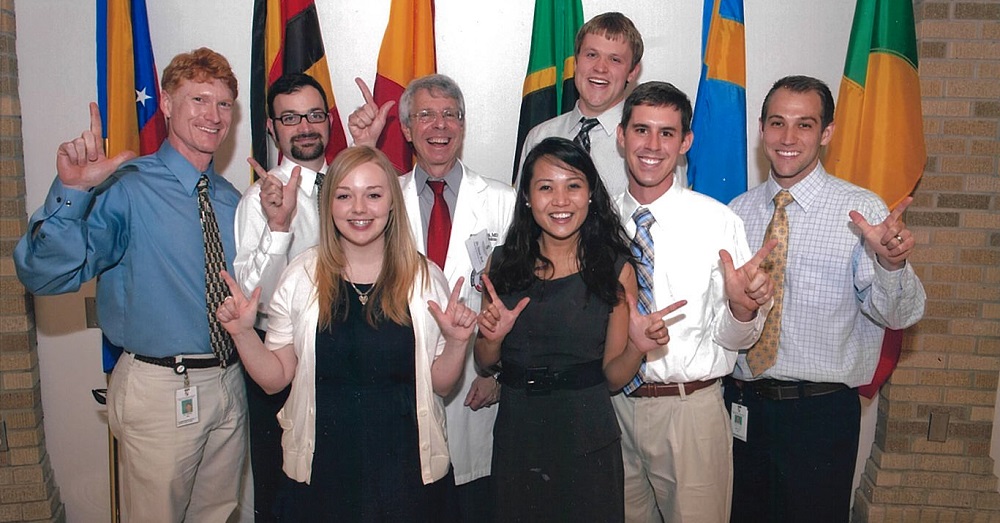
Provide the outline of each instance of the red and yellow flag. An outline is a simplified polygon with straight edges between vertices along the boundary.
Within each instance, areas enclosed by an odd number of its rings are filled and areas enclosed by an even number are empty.
[[[272,83],[286,73],[305,73],[317,80],[324,89],[330,110],[330,135],[326,150],[326,158],[329,163],[336,154],[348,146],[336,104],[317,12],[313,0],[255,0],[252,30],[251,92],[250,96],[253,157],[263,166],[268,167],[266,124],[267,113],[266,106],[267,92]]]
[[[402,174],[412,170],[412,149],[405,139],[399,126],[398,102],[401,95],[411,80],[436,72],[436,61],[433,0],[392,0],[388,22],[378,57],[377,74],[374,84],[373,99],[379,107],[391,100],[396,102],[389,112],[384,130],[377,144]]]

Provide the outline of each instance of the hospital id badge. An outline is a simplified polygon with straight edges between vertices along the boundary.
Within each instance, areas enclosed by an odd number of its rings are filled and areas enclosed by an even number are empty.
[[[747,441],[747,433],[748,411],[747,407],[734,401],[731,405],[731,422],[733,437],[745,442]]]
[[[197,385],[176,390],[175,395],[176,426],[181,427],[193,424],[198,423],[199,419],[199,411]]]

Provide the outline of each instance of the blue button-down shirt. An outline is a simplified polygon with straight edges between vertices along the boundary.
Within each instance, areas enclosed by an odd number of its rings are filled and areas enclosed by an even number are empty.
[[[19,241],[13,256],[19,278],[30,292],[41,295],[72,292],[91,279],[98,276],[97,304],[102,330],[112,342],[138,354],[155,357],[211,353],[205,293],[205,256],[196,185],[201,173],[166,141],[157,152],[124,164],[105,184],[86,193],[67,188],[56,178],[42,207],[32,215],[26,235]],[[234,216],[241,194],[210,165],[206,173],[210,182],[209,194],[221,234],[227,267],[231,273],[235,253]]]

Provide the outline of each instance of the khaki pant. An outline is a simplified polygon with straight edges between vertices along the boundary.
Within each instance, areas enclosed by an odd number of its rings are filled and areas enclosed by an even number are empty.
[[[622,432],[622,446],[625,476],[625,520],[631,523],[662,522],[671,523],[725,523],[729,520],[733,477],[731,424],[722,397],[720,384],[716,384],[687,395],[652,398],[634,398],[619,394],[611,397]]]
[[[122,522],[225,522],[237,507],[245,458],[247,440],[246,399],[241,366],[237,363],[226,368],[190,369],[188,373],[191,386],[197,386],[200,422],[182,427],[176,427],[176,391],[184,386],[184,376],[176,374],[173,369],[136,361],[130,353],[122,354],[112,374],[108,395],[109,426],[119,443],[120,460],[119,464]]]

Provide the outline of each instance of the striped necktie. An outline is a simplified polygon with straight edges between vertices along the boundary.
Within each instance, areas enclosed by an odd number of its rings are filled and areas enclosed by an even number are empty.
[[[580,122],[580,130],[574,138],[573,141],[589,153],[591,149],[591,142],[589,132],[600,123],[598,119],[594,118],[581,117]]]
[[[641,207],[634,212],[632,218],[636,224],[636,232],[630,246],[632,254],[636,261],[636,269],[639,293],[637,302],[638,310],[642,315],[647,315],[655,311],[655,300],[653,292],[653,277],[654,257],[653,240],[649,229],[656,220],[648,209]],[[623,389],[624,394],[628,394],[634,391],[642,385],[646,364],[644,357],[639,371]]]

